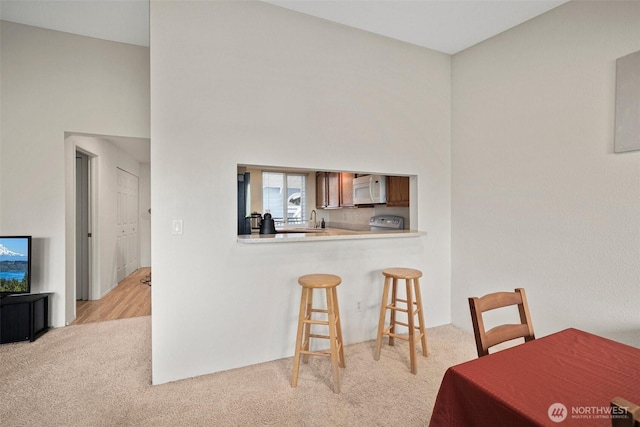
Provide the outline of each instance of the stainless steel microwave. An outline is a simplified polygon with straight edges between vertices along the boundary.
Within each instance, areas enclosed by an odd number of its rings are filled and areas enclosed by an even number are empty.
[[[358,177],[353,179],[353,196],[354,204],[386,204],[386,176],[378,175],[368,175],[366,176]]]

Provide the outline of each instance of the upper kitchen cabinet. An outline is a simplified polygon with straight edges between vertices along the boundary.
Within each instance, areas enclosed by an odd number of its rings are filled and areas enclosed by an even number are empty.
[[[324,209],[327,208],[353,207],[353,178],[355,174],[342,172],[316,172],[316,207]]]
[[[354,207],[353,192],[353,180],[356,174],[352,173],[342,172],[340,175],[340,206],[347,207]]]
[[[323,208],[327,207],[329,203],[328,194],[328,181],[327,172],[316,172],[316,208]]]
[[[409,207],[410,192],[409,187],[409,177],[401,176],[387,176],[387,206],[394,207]]]

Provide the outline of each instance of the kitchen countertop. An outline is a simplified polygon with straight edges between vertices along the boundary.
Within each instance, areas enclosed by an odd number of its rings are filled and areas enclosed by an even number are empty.
[[[355,231],[336,228],[314,229],[292,229],[291,228],[279,232],[276,234],[265,234],[237,235],[237,242],[245,244],[284,243],[318,241],[339,240],[373,239],[386,238],[404,238],[426,236],[426,232],[411,230],[373,231]]]

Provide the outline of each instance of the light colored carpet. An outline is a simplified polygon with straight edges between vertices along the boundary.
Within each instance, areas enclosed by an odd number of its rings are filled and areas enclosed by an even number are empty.
[[[298,388],[290,388],[293,357],[285,359],[156,386],[151,386],[151,322],[149,316],[53,329],[34,342],[0,345],[0,425],[5,426],[326,426],[424,426],[428,424],[439,385],[446,369],[450,366],[476,357],[473,335],[449,325],[428,329],[429,357],[418,357],[418,375],[409,373],[408,344],[402,341],[391,347],[384,343],[380,360],[373,361],[375,340],[344,347],[346,368],[341,371],[341,394],[332,393],[330,359],[323,357],[311,357],[308,364],[301,364]]]

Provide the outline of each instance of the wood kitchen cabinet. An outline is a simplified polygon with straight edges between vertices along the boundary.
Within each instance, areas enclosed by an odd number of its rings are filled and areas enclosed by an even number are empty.
[[[316,172],[316,208],[324,208],[353,207],[353,177],[356,176],[352,173],[330,172]]]
[[[340,173],[336,172],[328,172],[327,175],[328,205],[325,207],[330,208],[336,208],[340,206]]]
[[[340,206],[345,207],[354,207],[353,194],[353,180],[356,174],[343,172],[340,175]]]
[[[409,207],[410,192],[409,191],[409,177],[397,176],[387,176],[387,206],[396,207]]]
[[[327,172],[316,172],[316,208],[323,208],[327,207],[328,203],[328,183]]]

